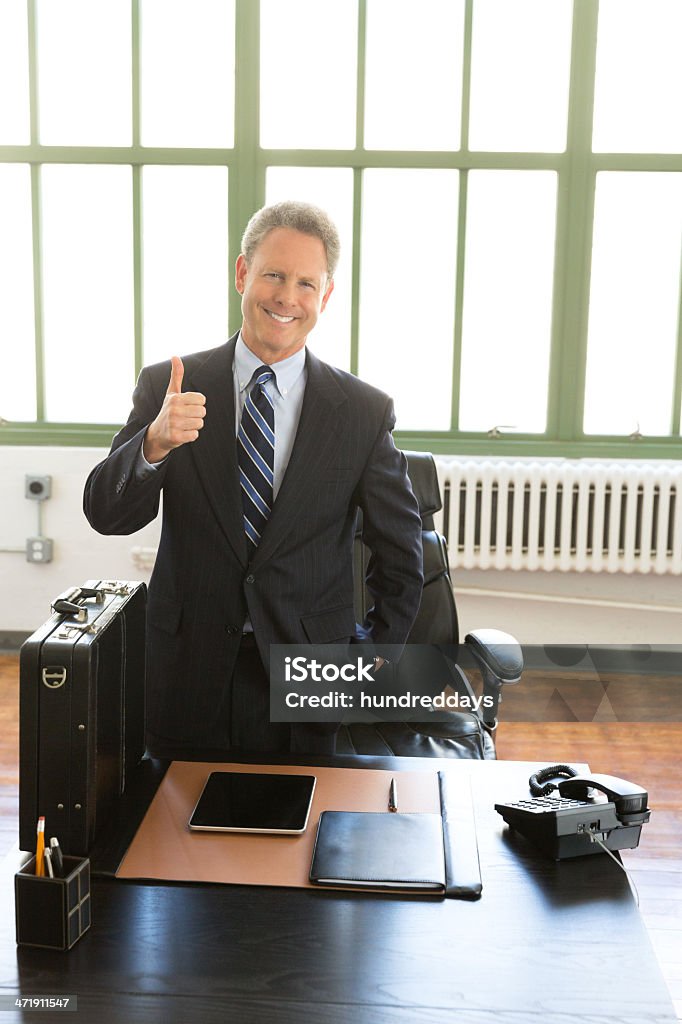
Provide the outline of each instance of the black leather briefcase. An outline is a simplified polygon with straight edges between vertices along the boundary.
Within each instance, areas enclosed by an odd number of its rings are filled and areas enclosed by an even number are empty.
[[[20,661],[20,792],[19,796],[20,848],[29,851],[35,847],[37,817],[45,815],[45,837],[57,836],[65,854],[86,855],[126,783],[126,777],[144,754],[146,585],[136,582],[91,580],[60,595],[53,603],[53,615],[22,645]]]

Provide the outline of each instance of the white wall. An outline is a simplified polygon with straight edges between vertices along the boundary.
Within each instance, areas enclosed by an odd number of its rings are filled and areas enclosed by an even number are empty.
[[[533,644],[562,643],[570,644],[661,645],[682,645],[682,580],[679,576],[646,574],[504,571],[462,570],[453,571],[461,633],[483,626],[495,627],[508,631],[522,643]]]
[[[134,551],[157,546],[160,520],[131,537],[101,537],[91,529],[82,512],[82,488],[90,469],[106,454],[104,449],[33,447],[0,447],[0,548],[24,547],[27,537],[36,534],[37,504],[24,498],[24,474],[51,474],[53,495],[43,507],[43,533],[54,540],[54,561],[46,565],[27,563],[23,553],[0,553],[0,631],[32,632],[48,617],[51,599],[64,590],[94,577],[147,580],[150,574]],[[509,631],[525,643],[682,644],[682,578],[673,576],[456,570],[454,578],[462,631],[488,625]]]
[[[43,535],[54,541],[54,558],[50,564],[27,563],[24,553],[0,552],[0,631],[32,632],[48,617],[52,599],[67,588],[96,577],[138,580],[148,580],[149,571],[140,569],[139,559],[133,558],[133,549],[141,547],[157,547],[160,520],[131,537],[101,537],[90,527],[82,511],[83,486],[89,472],[106,454],[106,449],[94,448],[18,447],[0,446],[0,549],[24,548],[27,537],[36,535],[38,518],[37,503],[24,497],[25,474],[52,475],[52,497],[42,503]]]

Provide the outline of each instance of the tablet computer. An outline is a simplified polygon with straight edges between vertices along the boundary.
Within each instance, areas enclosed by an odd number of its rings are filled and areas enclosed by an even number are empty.
[[[189,828],[194,830],[299,835],[306,829],[316,781],[316,777],[307,775],[231,772],[211,772],[189,821]]]

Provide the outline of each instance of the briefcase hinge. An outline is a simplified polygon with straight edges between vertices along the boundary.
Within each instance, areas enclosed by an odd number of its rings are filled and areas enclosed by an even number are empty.
[[[119,581],[101,581],[98,586],[98,589],[105,592],[119,596],[127,597],[133,592],[133,588],[127,584]]]

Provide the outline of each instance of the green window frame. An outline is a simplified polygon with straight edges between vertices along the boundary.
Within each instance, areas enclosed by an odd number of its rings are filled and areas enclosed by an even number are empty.
[[[31,142],[25,146],[0,146],[0,162],[30,163],[32,194],[37,419],[34,423],[0,425],[0,444],[107,446],[119,424],[50,423],[45,420],[45,391],[42,328],[40,194],[40,168],[51,163],[92,163],[123,164],[132,167],[133,204],[135,372],[142,366],[141,171],[145,165],[227,166],[229,173],[229,261],[232,266],[239,252],[241,234],[250,214],[264,203],[266,171],[270,166],[351,168],[354,182],[350,370],[357,372],[359,361],[359,303],[363,171],[369,168],[449,168],[460,173],[452,395],[453,419],[449,432],[402,431],[395,434],[399,446],[443,454],[639,458],[678,458],[681,452],[682,360],[682,285],[678,325],[671,434],[657,437],[587,436],[582,430],[586,364],[592,235],[596,175],[601,171],[682,171],[682,154],[592,153],[591,144],[599,0],[574,0],[567,145],[564,153],[471,152],[468,143],[472,32],[474,0],[466,0],[460,150],[444,152],[366,150],[363,146],[367,0],[358,0],[357,141],[353,150],[266,150],[259,146],[259,4],[254,0],[236,0],[235,145],[230,149],[166,148],[140,146],[140,14],[138,0],[132,0],[132,61],[133,142],[128,148],[42,146],[38,140],[35,0],[27,0],[29,33],[29,75]],[[558,189],[547,428],[544,434],[462,432],[457,428],[460,370],[468,173],[477,169],[539,169],[557,172]],[[229,330],[240,327],[239,295],[230,294]]]

